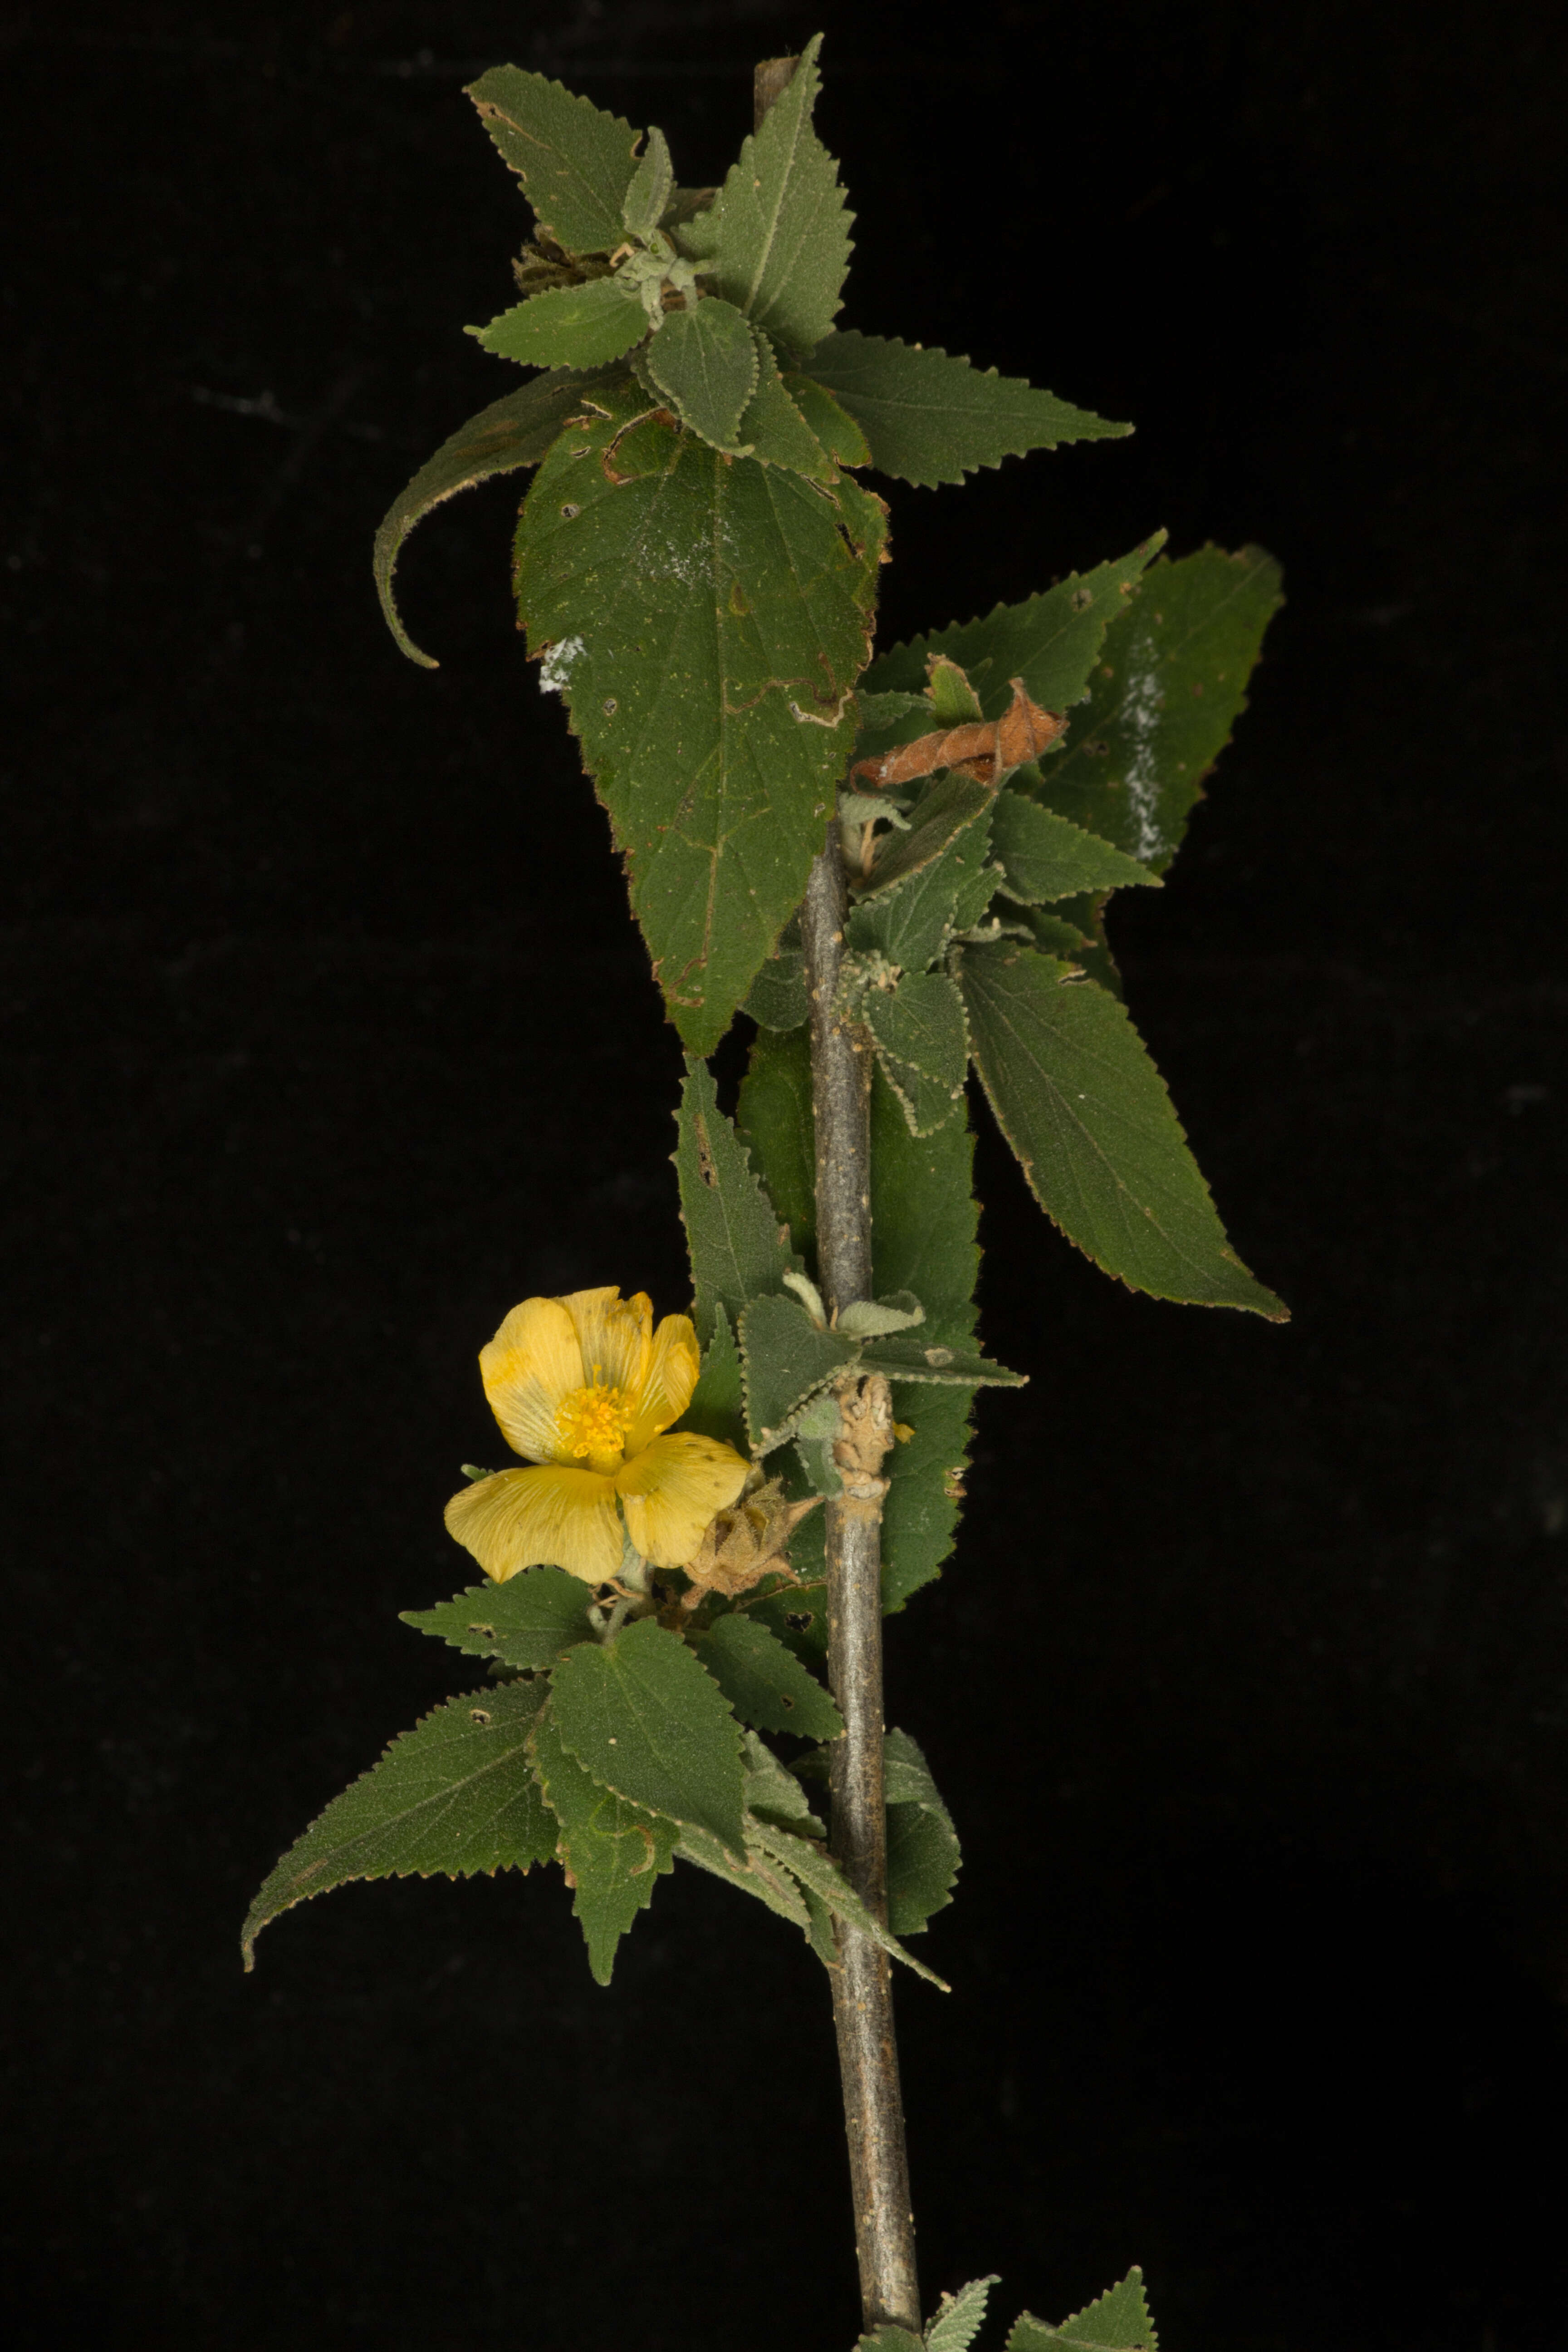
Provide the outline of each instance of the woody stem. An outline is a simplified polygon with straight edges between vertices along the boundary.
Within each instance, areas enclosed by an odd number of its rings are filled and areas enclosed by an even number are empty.
[[[881,1461],[893,1438],[888,1381],[873,1374],[848,1377],[837,1390],[841,1425],[835,1449],[843,1491],[825,1503],[829,1681],[847,1729],[829,1749],[833,1853],[861,1902],[880,1920],[887,1917],[880,1574]],[[837,1924],[833,1999],[850,2164],[864,2319],[868,2329],[889,2321],[918,2333],[921,2321],[904,2125],[888,1956],[862,1932]],[[871,1295],[869,1040],[836,1011],[844,947],[847,888],[836,816],[812,871],[801,918],[810,1010],[818,1273],[830,1313]]]

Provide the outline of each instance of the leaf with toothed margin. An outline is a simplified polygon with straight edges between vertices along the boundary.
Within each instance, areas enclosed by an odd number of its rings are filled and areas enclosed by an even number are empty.
[[[1049,711],[1065,712],[1083,698],[1108,626],[1122,613],[1142,575],[1165,541],[1161,530],[1125,556],[1080,574],[1071,573],[1051,589],[1016,605],[997,604],[986,616],[923,635],[889,649],[870,666],[864,681],[868,692],[918,692],[924,687],[930,656],[942,654],[964,669],[988,719],[1001,718],[1011,703],[1011,678],[1021,676],[1031,698]]]
[[[923,2339],[893,2323],[884,2323],[868,2334],[863,2335],[858,2341],[856,2352],[924,2352]]]
[[[433,669],[437,664],[411,642],[402,623],[393,596],[393,576],[402,547],[416,523],[448,497],[491,477],[540,464],[569,420],[606,378],[602,374],[560,369],[537,378],[481,411],[445,442],[416,475],[385,515],[375,535],[374,573],[384,615],[398,646],[416,663]]]
[[[592,1974],[600,1985],[609,1984],[617,1945],[649,1903],[658,1876],[671,1872],[681,1825],[627,1801],[598,1784],[566,1750],[551,1707],[536,1726],[533,1750],[539,1778],[559,1825],[559,1855],[574,1890],[574,1910],[584,1935]]]
[[[426,1611],[400,1612],[402,1621],[468,1654],[495,1658],[510,1667],[545,1673],[571,1645],[595,1637],[587,1614],[591,1596],[581,1580],[548,1565],[526,1570],[503,1582],[468,1589],[453,1599]]]
[[[1008,2352],[1158,2352],[1158,2336],[1148,2309],[1141,2268],[1134,2266],[1125,2280],[1055,2328],[1025,2313],[1016,2323],[1007,2339]]]
[[[1000,2282],[997,2274],[970,2282],[953,2294],[943,2294],[939,2309],[926,2330],[926,2352],[968,2352],[984,2319],[990,2289]]]
[[[674,173],[669,150],[663,132],[655,126],[647,131],[645,152],[637,163],[622,203],[622,225],[629,235],[646,242],[663,219],[674,195]]]
[[[1069,965],[1024,947],[964,949],[960,971],[975,1062],[997,1119],[1043,1208],[1063,1233],[1103,1269],[1138,1290],[1179,1302],[1245,1308],[1277,1321],[1288,1319],[1288,1309],[1252,1276],[1230,1245],[1160,1076],[1123,1007],[1091,981],[1074,978]]]
[[[679,1143],[674,1158],[695,1290],[693,1316],[699,1341],[706,1347],[714,1339],[720,1308],[733,1331],[752,1298],[777,1294],[795,1262],[788,1234],[752,1166],[748,1148],[718,1106],[714,1080],[702,1061],[689,1055],[680,1108],[677,1115]]]
[[[882,1370],[890,1380],[920,1385],[1019,1388],[1027,1383],[1027,1376],[1011,1371],[977,1352],[929,1344],[923,1332],[868,1342],[863,1351],[862,1363],[865,1371]]]
[[[713,1437],[741,1452],[745,1452],[742,1380],[739,1348],[722,1301],[715,1304],[713,1336],[702,1354],[697,1386],[680,1421],[680,1428]]]
[[[1155,874],[1164,871],[1178,848],[1205,776],[1229,740],[1267,626],[1281,604],[1279,566],[1264,550],[1247,546],[1233,555],[1212,546],[1175,562],[1159,562],[1147,572],[1137,595],[1110,625],[1065,745],[1047,761],[1036,793],[1051,809],[1115,843]]]
[[[753,1041],[737,1106],[737,1122],[780,1217],[786,1223],[793,1241],[808,1260],[814,1255],[816,1218],[814,1129],[809,1041],[804,1027],[780,1035],[761,1034]]]
[[[1038,905],[1089,892],[1100,892],[1125,886],[1157,885],[1159,878],[1133,857],[1021,793],[1006,789],[998,794],[992,816],[990,848],[993,862],[1002,869],[1004,893],[1021,903]]]
[[[673,1020],[691,1051],[710,1052],[802,898],[854,734],[852,688],[867,656],[886,511],[846,476],[830,496],[786,467],[726,459],[628,385],[602,395],[604,415],[556,441],[528,493],[517,540],[518,604],[534,656],[551,655],[541,681],[563,691],[584,760],[627,863],[630,895]]]
[[[745,140],[710,211],[691,224],[681,242],[705,264],[703,273],[718,292],[792,352],[808,351],[830,331],[849,261],[849,220],[835,163],[812,128],[811,114],[821,84],[816,64],[822,37],[818,34],[803,49],[792,77],[755,132]]]
[[[955,1828],[918,1744],[905,1732],[894,1728],[885,1733],[884,1756],[887,1843],[888,1922],[891,1930],[901,1937],[922,1932],[934,1914],[950,1905],[962,1857]]]
[[[940,1990],[952,1990],[940,1977],[909,1953],[894,1936],[861,1903],[822,1844],[758,1820],[755,1826],[755,1843],[829,1907],[836,1917],[862,1933]]]
[[[763,1297],[752,1301],[741,1318],[741,1343],[744,1366],[747,1424],[753,1453],[766,1451],[783,1442],[799,1408],[858,1360],[858,1343],[833,1331],[817,1328],[801,1305],[791,1297]]]
[[[831,1740],[844,1729],[843,1720],[830,1696],[800,1662],[766,1627],[742,1612],[720,1616],[707,1632],[694,1638],[693,1646],[742,1723],[765,1731],[788,1732],[815,1740]]]
[[[821,444],[782,377],[769,340],[759,332],[757,339],[760,367],[756,388],[739,424],[738,438],[759,462],[785,467],[830,489],[838,482],[837,467]]]
[[[743,1787],[740,1728],[719,1686],[680,1636],[647,1616],[627,1626],[611,1641],[575,1647],[557,1665],[551,1684],[552,1719],[566,1749],[593,1779],[633,1804],[708,1831],[738,1857],[744,1855]]]
[[[714,297],[668,316],[648,347],[645,361],[647,374],[686,425],[718,450],[734,451],[742,416],[757,388],[759,371],[758,346],[748,320],[731,304]]]
[[[889,835],[879,848],[870,878],[858,892],[857,906],[904,882],[937,860],[956,854],[963,835],[988,816],[995,796],[992,787],[959,771],[951,771],[931,785],[911,813],[909,829]],[[984,857],[984,833],[973,845],[978,857]]]
[[[283,1856],[255,1898],[241,1934],[247,1970],[254,1964],[254,1940],[264,1926],[297,1903],[351,1881],[395,1876],[489,1874],[509,1866],[524,1872],[555,1853],[555,1829],[534,1779],[527,1745],[546,1689],[544,1685],[518,1682],[448,1700],[393,1742],[379,1762],[342,1793]]]
[[[688,1861],[763,1903],[810,1937],[812,1920],[800,1891],[786,1873],[755,1847],[749,1847],[744,1865],[734,1861],[719,1843],[701,1831],[689,1828],[683,1831],[675,1850],[677,1859]]]
[[[504,161],[516,173],[541,225],[568,253],[608,253],[622,242],[624,207],[637,171],[634,152],[641,133],[544,75],[503,65],[489,70],[465,89]]]
[[[466,330],[489,353],[526,365],[587,370],[603,366],[624,356],[648,333],[648,319],[641,302],[628,296],[614,278],[602,278],[585,284],[563,286],[532,296],[510,307],[485,325]]]
[[[966,358],[849,330],[830,335],[804,362],[804,372],[828,392],[861,428],[869,448],[871,465],[880,471],[923,488],[961,482],[968,472],[999,466],[1008,457],[1071,442],[1126,437],[1132,426],[1108,421],[1019,380],[978,368]]]
[[[889,991],[868,990],[862,1012],[876,1045],[884,1076],[900,1100],[913,1137],[925,1137],[954,1117],[963,1096],[968,1066],[968,1042],[962,999],[952,981],[942,972],[909,972]]]
[[[784,371],[784,384],[813,435],[838,467],[862,467],[871,463],[869,446],[860,427],[826,388],[803,372]]]

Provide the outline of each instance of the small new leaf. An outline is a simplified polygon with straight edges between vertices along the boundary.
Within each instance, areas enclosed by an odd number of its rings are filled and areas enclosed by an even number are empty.
[[[758,385],[759,351],[748,320],[731,304],[715,297],[668,315],[649,346],[645,362],[648,376],[689,428],[718,450],[735,453],[739,423]]]
[[[489,70],[466,90],[502,158],[518,175],[542,228],[569,254],[608,253],[621,241],[624,209],[635,172],[634,152],[640,135],[628,124],[540,74],[506,65]]]
[[[968,2352],[984,2318],[990,2289],[1000,2281],[994,2274],[968,2283],[954,2294],[943,2294],[937,2313],[926,2329],[925,2339],[926,2352]]]
[[[685,242],[700,256],[716,290],[789,351],[805,352],[829,332],[849,259],[849,221],[836,164],[811,127],[811,113],[820,84],[816,65],[821,35],[806,46],[784,92],[775,100],[758,131],[746,139],[710,212],[693,223]]]
[[[714,1080],[703,1062],[689,1055],[680,1110],[677,1114],[679,1142],[674,1158],[695,1290],[694,1321],[699,1339],[706,1347],[714,1337],[720,1307],[732,1330],[738,1328],[742,1312],[752,1298],[777,1294],[794,1261],[781,1220],[752,1166],[750,1153],[718,1105]]]
[[[855,1340],[816,1327],[805,1310],[792,1297],[777,1297],[758,1298],[746,1307],[741,1321],[741,1341],[744,1369],[747,1424],[753,1453],[764,1453],[784,1442],[800,1408],[856,1360],[858,1350]]]
[[[1019,2319],[1008,2337],[1006,2352],[1051,2352],[1054,2347],[1064,2352],[1158,2352],[1158,2336],[1147,2306],[1141,2268],[1134,2266],[1126,2279],[1055,2328],[1025,2313]]]
[[[401,1612],[401,1621],[469,1654],[493,1657],[509,1666],[541,1673],[548,1671],[569,1646],[594,1638],[587,1614],[589,1599],[582,1580],[552,1566],[530,1568],[502,1583],[472,1588],[427,1611]]]
[[[663,219],[670,202],[674,187],[673,167],[668,144],[661,130],[650,126],[644,153],[637,164],[623,201],[622,225],[628,234],[646,244]]]
[[[1132,425],[1109,422],[1018,380],[978,369],[967,359],[849,330],[831,335],[811,353],[805,370],[854,419],[865,436],[872,467],[920,487],[961,482],[967,472],[1000,466],[1006,457],[1069,442],[1126,436]]]
[[[374,557],[374,577],[384,619],[400,648],[416,663],[433,669],[437,664],[411,642],[403,625],[393,594],[393,576],[402,546],[416,524],[446,499],[490,477],[540,464],[569,419],[600,383],[599,376],[563,372],[540,377],[484,409],[446,441],[421,468],[395,502],[377,530]]]
[[[539,293],[508,309],[487,325],[466,330],[489,352],[523,364],[579,370],[595,369],[623,356],[647,333],[648,320],[641,303],[629,298],[615,278],[602,278],[582,285],[567,286]]]
[[[1247,1308],[1275,1320],[1289,1319],[1284,1305],[1253,1278],[1229,1244],[1173,1108],[1166,1087],[1121,1004],[1091,981],[1073,979],[1070,966],[1029,949],[984,948],[963,950],[961,976],[975,1062],[996,1117],[1042,1206],[1068,1237],[1107,1272],[1156,1297],[1182,1302]]]
[[[559,1824],[559,1854],[574,1894],[574,1910],[584,1935],[592,1974],[602,1986],[609,1984],[617,1944],[651,1900],[658,1875],[669,1873],[681,1832],[679,1824],[626,1801],[595,1782],[565,1748],[552,1710],[547,1710],[535,1729],[534,1756],[539,1777]]]
[[[884,1074],[901,1102],[912,1136],[926,1137],[952,1118],[963,1095],[968,1063],[968,1042],[960,992],[944,973],[908,973],[890,992],[872,988],[864,998],[864,1017],[875,1039]]]
[[[528,1742],[546,1689],[542,1684],[521,1683],[483,1689],[438,1706],[412,1730],[395,1739],[378,1764],[344,1790],[281,1859],[255,1898],[241,1934],[246,1969],[253,1968],[255,1938],[264,1926],[297,1903],[350,1881],[390,1876],[488,1874],[510,1866],[523,1871],[554,1855],[556,1835],[529,1761]]]
[[[637,1805],[710,1832],[739,1859],[744,1854],[743,1784],[739,1728],[721,1691],[681,1638],[647,1617],[628,1626],[611,1642],[573,1648],[556,1668],[552,1683],[552,1717],[564,1747],[595,1781]]]

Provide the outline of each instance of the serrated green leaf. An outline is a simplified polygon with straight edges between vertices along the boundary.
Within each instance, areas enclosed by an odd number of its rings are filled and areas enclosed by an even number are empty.
[[[864,1934],[936,1988],[945,1991],[952,1988],[907,1951],[900,1941],[859,1901],[825,1848],[816,1842],[759,1821],[756,1826],[755,1842],[831,1910],[834,1916]]]
[[[584,370],[600,367],[623,356],[648,332],[648,320],[641,303],[629,298],[613,278],[603,278],[583,285],[565,286],[542,292],[510,307],[483,327],[466,330],[482,347],[492,354],[529,365]]]
[[[843,1721],[828,1693],[767,1627],[743,1613],[732,1613],[718,1618],[708,1632],[695,1639],[693,1645],[741,1721],[762,1730],[787,1732],[816,1740],[832,1739],[843,1730]]]
[[[784,382],[768,338],[758,334],[759,372],[756,388],[740,421],[737,437],[758,462],[783,466],[830,488],[836,486],[839,473]]]
[[[574,254],[610,252],[621,242],[624,207],[636,168],[634,152],[641,133],[540,73],[504,65],[489,70],[465,90],[504,160],[517,174],[540,223],[565,250]]]
[[[962,772],[952,770],[931,786],[911,814],[909,830],[888,835],[880,845],[870,879],[858,890],[858,904],[902,882],[950,852],[962,835],[989,814],[995,795],[991,786]],[[984,858],[984,840],[973,845]]]
[[[994,2275],[970,2282],[952,2295],[943,2294],[938,2311],[926,2329],[926,2352],[968,2352],[984,2318],[990,2289],[1000,2282],[997,2275]]]
[[[786,371],[783,381],[816,440],[838,466],[851,468],[870,465],[870,449],[862,430],[826,388],[804,373]]]
[[[584,757],[628,864],[631,896],[673,1018],[692,1050],[710,1051],[802,898],[853,731],[850,689],[865,658],[886,514],[846,477],[831,499],[786,468],[728,461],[695,436],[644,417],[630,389],[604,397],[608,415],[555,443],[525,501],[518,542],[518,601],[534,654],[552,653],[543,681],[563,687]]]
[[[682,1832],[675,1850],[677,1858],[691,1863],[760,1900],[810,1937],[812,1927],[811,1916],[801,1892],[786,1873],[758,1849],[749,1849],[744,1865],[735,1862],[720,1843],[703,1832],[689,1828]]]
[[[574,1911],[584,1932],[592,1974],[602,1986],[610,1982],[617,1944],[651,1901],[658,1876],[670,1872],[681,1832],[679,1824],[625,1801],[599,1784],[577,1762],[563,1743],[552,1706],[544,1713],[536,1728],[533,1749],[537,1771],[559,1825],[559,1854],[574,1889]]]
[[[792,79],[755,133],[746,139],[710,214],[692,225],[688,247],[700,254],[716,290],[793,352],[807,352],[831,329],[850,253],[849,221],[836,164],[811,127],[811,114],[821,81],[816,66],[822,38],[817,35],[802,52]]]
[[[555,1829],[536,1785],[528,1753],[528,1739],[546,1692],[544,1684],[521,1683],[475,1692],[440,1706],[391,1744],[378,1763],[343,1791],[282,1857],[252,1903],[240,1938],[247,1972],[254,1964],[254,1941],[263,1927],[299,1902],[351,1881],[409,1875],[492,1874],[502,1867],[526,1870],[555,1853]]]
[[[645,355],[647,373],[687,425],[717,449],[733,451],[741,418],[757,388],[759,367],[757,344],[746,318],[731,304],[716,297],[667,316]]]
[[[900,1611],[915,1592],[935,1578],[952,1549],[964,1492],[963,1483],[973,1435],[973,1391],[968,1387],[895,1383],[891,1391],[895,1422],[913,1432],[884,1466],[891,1475],[882,1523],[882,1600],[884,1615]]]
[[[493,1657],[510,1667],[545,1673],[569,1646],[594,1637],[587,1615],[591,1596],[582,1580],[549,1565],[524,1570],[504,1582],[474,1587],[427,1611],[400,1612],[401,1621],[468,1654]]]
[[[884,1735],[884,1764],[888,1858],[887,1866],[889,1926],[894,1934],[905,1936],[923,1931],[931,1917],[950,1904],[961,1861],[961,1849],[953,1824],[918,1744],[908,1734],[894,1728]]]
[[[862,1365],[867,1371],[881,1370],[892,1381],[920,1385],[1018,1388],[1026,1384],[1028,1376],[1014,1372],[978,1352],[927,1343],[924,1332],[867,1342],[862,1350]]]
[[[1066,712],[1083,698],[1108,626],[1122,613],[1144,570],[1163,545],[1165,534],[1161,530],[1123,557],[1081,574],[1071,573],[1051,589],[1016,605],[997,604],[988,615],[917,637],[881,654],[866,673],[865,687],[871,693],[920,690],[931,656],[943,654],[964,668],[988,718],[1000,718],[1010,705],[1012,677],[1021,676],[1031,697],[1048,710]]]
[[[1006,894],[1026,904],[1038,905],[1081,893],[1157,882],[1158,877],[1138,861],[1094,834],[1014,790],[999,793],[993,813],[990,838],[990,856],[1004,870]]]
[[[815,1154],[809,1039],[804,1029],[780,1035],[759,1035],[752,1044],[746,1075],[742,1083],[737,1108],[738,1125],[763,1179],[768,1194],[798,1249],[809,1258],[815,1252]]]
[[[552,1717],[566,1749],[594,1780],[636,1805],[706,1830],[739,1858],[744,1856],[743,1791],[740,1729],[721,1692],[685,1641],[649,1617],[630,1624],[610,1642],[575,1647],[558,1664],[551,1684]]]
[[[718,1105],[714,1079],[701,1061],[689,1055],[680,1108],[677,1116],[679,1140],[674,1159],[695,1289],[694,1321],[699,1341],[706,1347],[716,1334],[718,1308],[722,1307],[731,1328],[738,1330],[742,1313],[752,1298],[777,1294],[795,1260],[774,1204],[753,1171],[748,1149]]]
[[[759,1821],[786,1826],[811,1836],[826,1838],[826,1825],[816,1818],[805,1790],[796,1775],[786,1768],[753,1730],[742,1732],[742,1751],[746,1779],[746,1800],[748,1813]]]
[[[715,1303],[713,1336],[703,1352],[697,1386],[681,1419],[681,1428],[718,1439],[742,1453],[745,1448],[742,1376],[738,1345],[722,1300]]]
[[[416,473],[384,517],[375,535],[374,572],[384,616],[398,646],[416,663],[432,668],[438,665],[409,639],[395,604],[392,578],[404,543],[416,524],[447,498],[489,478],[540,464],[569,419],[604,379],[565,370],[540,377],[484,409],[447,439]]]
[[[958,482],[978,467],[998,467],[1006,457],[1072,442],[1123,437],[1132,431],[1131,425],[1110,422],[1015,379],[975,367],[968,359],[850,330],[829,335],[810,355],[807,371],[855,420],[866,436],[874,467],[919,487]]]
[[[957,923],[960,895],[991,897],[999,877],[984,880],[989,827],[972,819],[948,835],[939,853],[885,887],[877,887],[852,904],[846,930],[847,944],[853,952],[877,951],[905,972],[922,971],[942,952]],[[958,805],[967,808],[978,796],[964,793]],[[933,821],[931,837],[940,838],[940,828]]]
[[[940,972],[910,972],[890,992],[870,989],[864,999],[864,1017],[876,1042],[883,1073],[901,1103],[912,1135],[923,1139],[953,1117],[963,1096],[968,1064],[968,1043],[962,1000],[952,982]]]
[[[1125,2280],[1056,2328],[1024,2314],[1008,2336],[1006,2352],[1051,2352],[1051,2347],[1062,2347],[1062,2352],[1158,2352],[1158,2337],[1145,2300],[1142,2270],[1135,2266]]]
[[[795,926],[788,926],[774,954],[761,968],[742,1008],[761,1027],[785,1033],[801,1026],[807,1019],[809,1007],[805,981],[804,956]]]
[[[1189,557],[1152,566],[1130,607],[1112,624],[1090,677],[1087,704],[1075,714],[1066,746],[1047,761],[1039,795],[1053,808],[1117,844],[1159,874],[1173,857],[1205,774],[1229,740],[1267,625],[1281,602],[1279,567],[1264,551],[1250,546],[1233,555],[1210,546]]]
[[[925,2352],[922,2339],[893,2323],[885,2323],[858,2339],[855,2352]]]
[[[747,1424],[753,1453],[765,1452],[783,1441],[799,1407],[858,1359],[858,1344],[830,1330],[816,1328],[803,1307],[791,1297],[760,1297],[748,1306],[741,1319],[741,1342],[744,1370]]]
[[[627,234],[646,243],[665,217],[674,194],[674,172],[668,143],[660,129],[649,127],[644,153],[636,164],[622,204],[621,222]]]
[[[1026,929],[1033,943],[1047,954],[1065,958],[1120,1001],[1125,992],[1106,937],[1104,915],[1108,894],[1089,893],[1056,902],[1047,914],[1043,909],[1020,908],[1009,909]]]
[[[1090,981],[1071,979],[1068,966],[1028,949],[964,950],[960,975],[976,1064],[996,1118],[1047,1215],[1094,1262],[1134,1288],[1179,1302],[1243,1307],[1279,1321],[1288,1318],[1283,1305],[1252,1277],[1230,1246],[1158,1072],[1121,1005]]]

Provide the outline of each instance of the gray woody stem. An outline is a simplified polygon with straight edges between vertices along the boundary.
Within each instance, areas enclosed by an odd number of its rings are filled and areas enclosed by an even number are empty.
[[[829,1681],[847,1728],[830,1749],[833,1853],[861,1901],[881,1920],[887,1918],[879,1526],[887,1484],[879,1470],[894,1434],[887,1379],[874,1374],[849,1378],[837,1390],[841,1426],[835,1449],[843,1491],[825,1505]],[[864,1934],[838,1924],[833,1997],[849,2155],[865,2325],[892,2322],[918,2333],[921,2322],[912,2217],[888,1956]],[[847,902],[837,818],[830,821],[827,845],[814,865],[801,917],[810,1004],[818,1271],[830,1313],[870,1294],[869,1111],[871,1065],[868,1040],[836,1015]]]

